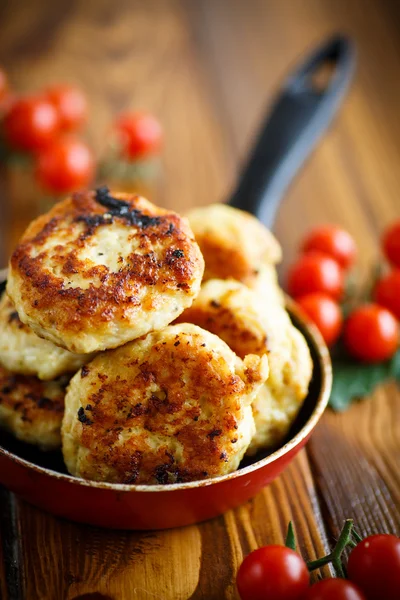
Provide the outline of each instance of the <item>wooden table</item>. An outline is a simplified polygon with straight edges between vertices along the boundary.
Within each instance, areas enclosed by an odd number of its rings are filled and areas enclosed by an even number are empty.
[[[164,180],[158,202],[182,211],[192,206],[225,199],[233,183],[237,170],[266,107],[289,65],[314,42],[339,29],[355,36],[360,54],[356,80],[339,118],[289,192],[277,220],[276,233],[284,248],[285,258],[282,273],[293,256],[301,235],[312,225],[329,220],[344,225],[356,236],[363,266],[377,256],[380,231],[399,214],[400,202],[400,5],[396,1],[352,0],[172,0],[56,1],[21,1],[0,4],[0,59],[16,87],[26,91],[59,79],[78,82],[86,89],[91,101],[90,140],[100,149],[105,128],[113,113],[128,107],[145,107],[155,112],[165,125]],[[327,411],[308,446],[280,478],[246,505],[210,522],[178,530],[140,533],[108,531],[62,522],[1,491],[0,595],[1,599],[58,600],[83,598],[124,600],[139,599],[236,599],[235,573],[244,555],[261,544],[281,542],[289,519],[294,521],[301,550],[310,558],[322,553],[338,532],[344,518],[354,517],[360,532],[400,531],[400,394],[395,384],[387,384],[342,415]],[[21,220],[16,207],[7,207],[4,194],[1,198],[1,224],[4,252],[8,252]]]

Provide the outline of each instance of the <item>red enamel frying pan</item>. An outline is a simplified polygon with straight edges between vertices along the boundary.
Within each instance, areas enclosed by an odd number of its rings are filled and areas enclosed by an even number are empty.
[[[213,479],[181,484],[147,486],[139,485],[122,485],[86,481],[67,475],[60,453],[44,453],[18,441],[4,433],[0,432],[0,482],[25,500],[53,514],[76,521],[111,528],[134,529],[160,529],[185,525],[208,519],[239,505],[254,495],[281,473],[309,438],[328,402],[331,385],[331,370],[329,354],[318,332],[297,310],[295,304],[288,300],[287,307],[295,324],[305,335],[311,351],[314,369],[308,396],[284,444],[272,453],[260,453],[250,461],[244,462],[236,472]],[[348,39],[338,36],[319,47],[287,78],[273,108],[262,129],[230,204],[253,213],[270,227],[283,193],[326,129],[341,103],[349,85],[355,66],[354,47]],[[323,90],[314,86],[315,73],[326,64],[332,65],[332,76]],[[0,284],[4,289],[6,273],[3,272]]]

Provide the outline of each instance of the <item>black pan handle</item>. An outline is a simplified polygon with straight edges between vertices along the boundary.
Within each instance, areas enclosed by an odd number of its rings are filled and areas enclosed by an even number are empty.
[[[268,226],[272,226],[281,198],[297,172],[306,160],[329,125],[338,109],[347,91],[355,69],[356,60],[354,43],[346,37],[337,35],[330,39],[315,50],[289,75],[268,116],[248,160],[229,204],[253,214]],[[313,78],[325,64],[333,67],[328,84],[322,89],[318,89]]]

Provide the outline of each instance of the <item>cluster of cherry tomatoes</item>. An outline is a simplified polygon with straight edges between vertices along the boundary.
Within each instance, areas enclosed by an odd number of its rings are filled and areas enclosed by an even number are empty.
[[[95,177],[96,167],[94,154],[88,144],[78,135],[87,121],[88,113],[88,103],[85,95],[77,86],[67,85],[52,86],[35,94],[19,96],[12,91],[5,73],[0,68],[0,114],[1,118],[0,133],[7,150],[30,155],[33,161],[35,178],[42,189],[54,195],[66,193],[89,185]],[[162,140],[162,130],[160,124],[155,117],[148,113],[128,113],[119,117],[112,127],[112,136],[121,156],[128,160],[137,160],[159,153]]]
[[[317,326],[326,342],[331,347],[341,335],[346,348],[350,355],[359,360],[372,363],[387,360],[398,350],[399,340],[400,300],[400,221],[385,232],[383,239],[382,248],[392,270],[376,283],[372,301],[354,307],[345,320],[340,303],[343,298],[347,272],[354,264],[357,253],[356,245],[351,235],[340,227],[329,225],[317,228],[308,235],[301,246],[301,255],[289,270],[287,282],[288,291],[297,301],[304,311]]]
[[[393,535],[381,534],[370,536],[359,542],[351,552],[348,561],[347,570],[349,579],[340,578],[324,579],[310,586],[310,577],[308,565],[297,552],[285,546],[273,545],[262,547],[250,553],[241,564],[237,574],[237,586],[241,600],[398,600],[400,596],[400,539]]]

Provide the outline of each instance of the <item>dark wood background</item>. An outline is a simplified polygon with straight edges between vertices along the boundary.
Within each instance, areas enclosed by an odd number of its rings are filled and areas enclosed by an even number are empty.
[[[159,116],[165,128],[164,175],[158,201],[179,211],[226,198],[264,112],[287,69],[304,52],[331,32],[342,31],[353,35],[358,45],[359,63],[356,79],[341,114],[290,190],[278,216],[275,231],[285,250],[282,272],[293,257],[301,235],[313,224],[330,221],[344,225],[355,235],[364,267],[377,257],[380,232],[400,211],[400,4],[394,0],[151,0],[17,1],[0,3],[0,61],[19,90],[32,90],[56,80],[76,82],[86,90],[92,106],[88,137],[100,153],[107,127],[114,113],[126,108],[147,108]],[[262,543],[281,542],[288,520],[293,519],[303,554],[314,558],[336,536],[344,518],[354,517],[361,532],[400,531],[400,394],[395,384],[387,384],[343,415],[327,412],[308,446],[279,479],[246,505],[206,524],[173,531],[141,533],[104,531],[57,520],[3,492],[1,496],[0,599],[67,600],[80,598],[145,599],[238,599],[233,577],[244,555]],[[25,215],[17,206],[9,206],[5,180],[1,181],[0,228],[4,263]]]

